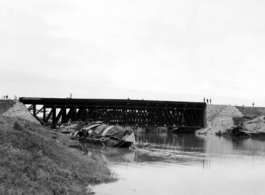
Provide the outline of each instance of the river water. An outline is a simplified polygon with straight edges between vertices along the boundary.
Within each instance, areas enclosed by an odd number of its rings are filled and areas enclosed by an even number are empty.
[[[105,161],[119,180],[113,183],[99,185],[92,187],[92,191],[100,195],[116,195],[120,194],[133,195],[143,195],[147,194],[158,195],[164,194],[169,195],[232,195],[265,195],[265,139],[258,139],[244,138],[195,135],[159,134],[138,134],[138,142],[151,143],[161,149],[157,151],[163,151],[161,156],[159,152],[151,153],[126,149],[106,148],[103,149],[92,145],[87,145],[88,151],[88,155],[95,155]]]

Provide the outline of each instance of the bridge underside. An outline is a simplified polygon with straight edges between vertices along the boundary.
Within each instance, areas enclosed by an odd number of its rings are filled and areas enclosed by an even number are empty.
[[[160,101],[120,99],[85,99],[41,98],[35,98],[23,97],[18,100],[27,106],[29,111],[43,124],[50,125],[56,128],[56,125],[70,121],[102,121],[108,124],[130,125],[149,126],[164,126],[178,128],[201,128],[205,126],[205,113],[206,103],[165,101]]]

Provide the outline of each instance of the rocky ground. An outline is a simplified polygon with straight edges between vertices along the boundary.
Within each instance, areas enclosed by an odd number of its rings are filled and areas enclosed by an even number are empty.
[[[14,117],[19,117],[27,120],[34,123],[39,124],[39,123],[32,115],[25,106],[24,104],[17,101],[9,100],[0,100],[0,109],[2,112],[2,113],[0,112],[3,116]]]
[[[196,133],[203,134],[207,133],[208,134],[214,134],[219,131],[223,132],[234,125],[236,125],[241,121],[244,125],[247,130],[256,132],[263,131],[265,130],[265,123],[264,119],[265,113],[265,108],[257,107],[251,107],[224,105],[207,105],[207,111],[206,117],[207,123],[207,127],[203,129],[197,131]]]

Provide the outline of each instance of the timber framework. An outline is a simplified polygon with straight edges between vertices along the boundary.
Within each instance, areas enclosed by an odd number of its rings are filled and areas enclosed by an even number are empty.
[[[24,103],[33,116],[43,124],[50,125],[55,127],[59,124],[68,122],[69,121],[102,121],[108,124],[128,125],[151,126],[164,126],[176,128],[201,128],[205,127],[206,105],[204,102],[188,102],[166,101],[141,100],[121,99],[81,99],[59,98],[46,98],[22,97],[18,100],[23,103]]]

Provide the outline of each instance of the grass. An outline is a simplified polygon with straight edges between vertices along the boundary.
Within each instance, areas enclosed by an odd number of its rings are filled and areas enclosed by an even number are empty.
[[[104,163],[90,157],[82,155],[82,153],[76,150],[71,149],[61,142],[58,142],[58,139],[62,141],[68,140],[65,137],[61,138],[59,137],[63,135],[58,134],[52,130],[19,118],[12,118],[0,116],[0,194],[75,194],[87,194],[87,185],[93,185],[105,182],[111,182],[116,180]]]

